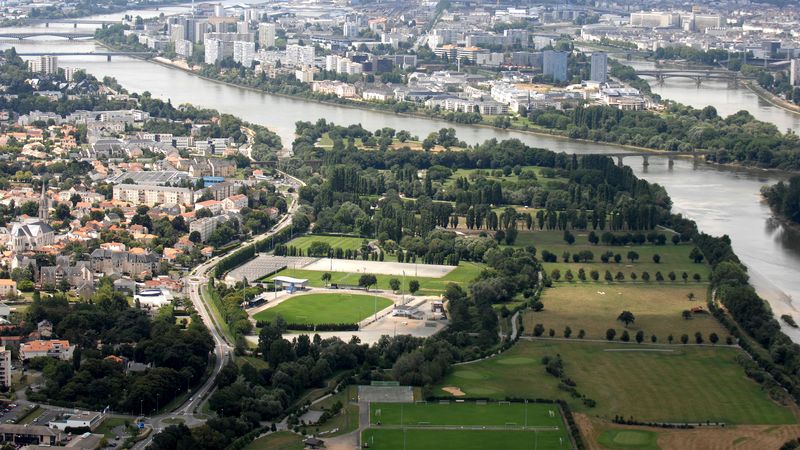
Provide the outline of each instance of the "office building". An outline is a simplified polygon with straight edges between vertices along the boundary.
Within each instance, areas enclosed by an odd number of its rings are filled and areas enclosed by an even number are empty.
[[[600,83],[604,83],[607,81],[608,57],[606,53],[602,52],[594,52],[591,57],[591,71],[590,80]]]
[[[264,49],[275,46],[276,23],[261,23],[258,27],[258,34],[259,44],[262,49]]]
[[[548,50],[543,52],[543,74],[546,76],[551,76],[554,81],[567,81],[567,53],[558,51]]]

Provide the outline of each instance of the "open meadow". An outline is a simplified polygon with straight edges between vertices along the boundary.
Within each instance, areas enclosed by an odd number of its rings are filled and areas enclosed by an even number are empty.
[[[329,244],[332,249],[340,248],[344,250],[353,250],[360,249],[364,240],[363,238],[351,236],[312,235],[314,234],[298,237],[286,243],[285,246],[292,246],[302,250],[305,255],[312,242],[321,242]]]
[[[642,421],[691,422],[719,421],[729,424],[785,424],[798,422],[792,410],[771,400],[758,384],[747,377],[735,358],[743,354],[740,349],[719,347],[675,346],[669,347],[611,343],[537,340],[520,342],[502,355],[475,363],[457,366],[433,391],[439,395],[445,395],[444,387],[458,387],[468,396],[501,399],[505,397],[563,399],[576,411],[609,419],[619,415]],[[559,388],[560,380],[546,372],[542,357],[560,355],[563,360],[564,375],[574,381],[580,393],[596,401],[596,407],[591,408]]]
[[[651,342],[651,336],[656,336],[659,343],[667,343],[670,333],[674,338],[674,343],[679,344],[682,333],[691,336],[691,342],[695,342],[695,333],[700,332],[707,343],[710,333],[716,333],[720,344],[724,343],[729,333],[706,309],[706,285],[696,286],[691,285],[685,286],[681,283],[677,286],[650,286],[626,284],[601,285],[597,284],[560,286],[544,290],[541,299],[545,309],[538,312],[527,310],[523,316],[525,334],[532,334],[536,324],[541,324],[545,330],[544,336],[548,336],[550,328],[554,329],[557,337],[563,337],[565,328],[569,326],[572,331],[571,338],[576,338],[580,329],[585,331],[585,339],[606,339],[606,329],[616,329],[616,340],[627,329],[632,340],[640,329],[644,334],[645,342]],[[617,319],[622,311],[630,311],[636,320],[627,327]],[[692,308],[702,308],[703,312],[693,313],[686,320],[681,313]],[[689,300],[689,295],[694,295],[694,300]]]

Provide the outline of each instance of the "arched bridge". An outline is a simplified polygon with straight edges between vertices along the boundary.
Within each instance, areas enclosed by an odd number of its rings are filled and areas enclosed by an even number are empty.
[[[23,57],[46,56],[97,56],[106,57],[107,61],[111,61],[112,56],[150,57],[154,54],[150,52],[131,52],[119,51],[117,52],[35,52],[17,53],[17,55]]]
[[[643,160],[643,166],[645,167],[649,166],[649,157],[667,157],[669,161],[669,168],[673,167],[675,157],[687,157],[691,156],[696,163],[706,156],[712,154],[712,152],[706,151],[654,151],[652,152],[635,152],[603,153],[591,154],[593,155],[606,156],[618,159],[617,160],[617,165],[621,167],[623,166],[623,159],[626,157],[641,157]]]
[[[694,80],[699,85],[704,80],[727,80],[736,81],[746,79],[752,79],[752,77],[746,76],[738,72],[725,70],[715,70],[713,69],[703,70],[673,69],[665,70],[637,70],[636,74],[643,77],[650,77],[654,78],[660,82],[668,78],[686,78]]]
[[[94,31],[76,32],[67,32],[49,31],[43,29],[42,31],[32,32],[22,32],[0,33],[0,39],[14,39],[21,40],[34,37],[39,37],[43,36],[64,38],[70,40],[82,38],[90,38],[94,37]]]

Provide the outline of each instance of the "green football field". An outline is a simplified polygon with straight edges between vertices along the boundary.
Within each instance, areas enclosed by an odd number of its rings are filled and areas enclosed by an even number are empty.
[[[571,445],[567,433],[509,430],[441,430],[419,429],[385,429],[369,428],[362,433],[362,442],[374,450],[480,450],[494,449],[511,450],[549,450],[570,449]]]
[[[374,425],[379,422],[384,426],[400,425],[407,426],[514,426],[563,427],[558,405],[553,404],[531,403],[511,403],[487,402],[483,404],[471,401],[462,403],[442,404],[435,402],[408,404],[398,403],[371,403],[370,408],[370,423]]]
[[[354,324],[391,305],[392,301],[381,296],[350,294],[309,294],[307,295],[299,295],[284,301],[276,306],[266,309],[255,314],[254,318],[258,321],[272,322],[280,315],[284,318],[287,323],[310,324]]]

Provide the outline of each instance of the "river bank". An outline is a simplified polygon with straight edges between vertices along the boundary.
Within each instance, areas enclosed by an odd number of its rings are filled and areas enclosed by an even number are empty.
[[[471,123],[450,122],[443,118],[418,112],[395,112],[367,103],[350,101],[346,102],[329,101],[322,99],[269,91],[216,78],[203,75],[192,69],[181,60],[177,61],[162,57],[148,58],[136,56],[131,57],[172,69],[176,69],[206,81],[256,93],[270,95],[287,99],[350,109],[375,112],[392,116],[418,119],[442,121],[455,124],[464,127],[473,127],[493,130],[508,131],[530,135],[557,139],[567,142],[578,142],[595,145],[600,145],[615,149],[621,149],[623,153],[649,153],[655,156],[666,157],[677,159],[693,159],[693,156],[685,155],[671,156],[669,151],[618,143],[568,137],[565,132],[539,127],[535,128],[518,126],[499,127],[487,122]],[[710,165],[738,169],[758,174],[771,173],[783,178],[795,172],[775,168],[767,168],[731,163],[720,164],[713,161],[709,161],[704,158],[703,162]],[[96,41],[98,45],[113,51],[122,50],[106,44],[100,41]],[[286,142],[283,146],[290,148],[292,142]],[[423,139],[423,135],[418,138]]]
[[[770,92],[758,85],[756,81],[745,80],[743,83],[747,88],[763,100],[768,102],[774,106],[791,113],[800,115],[800,106],[790,102]]]

